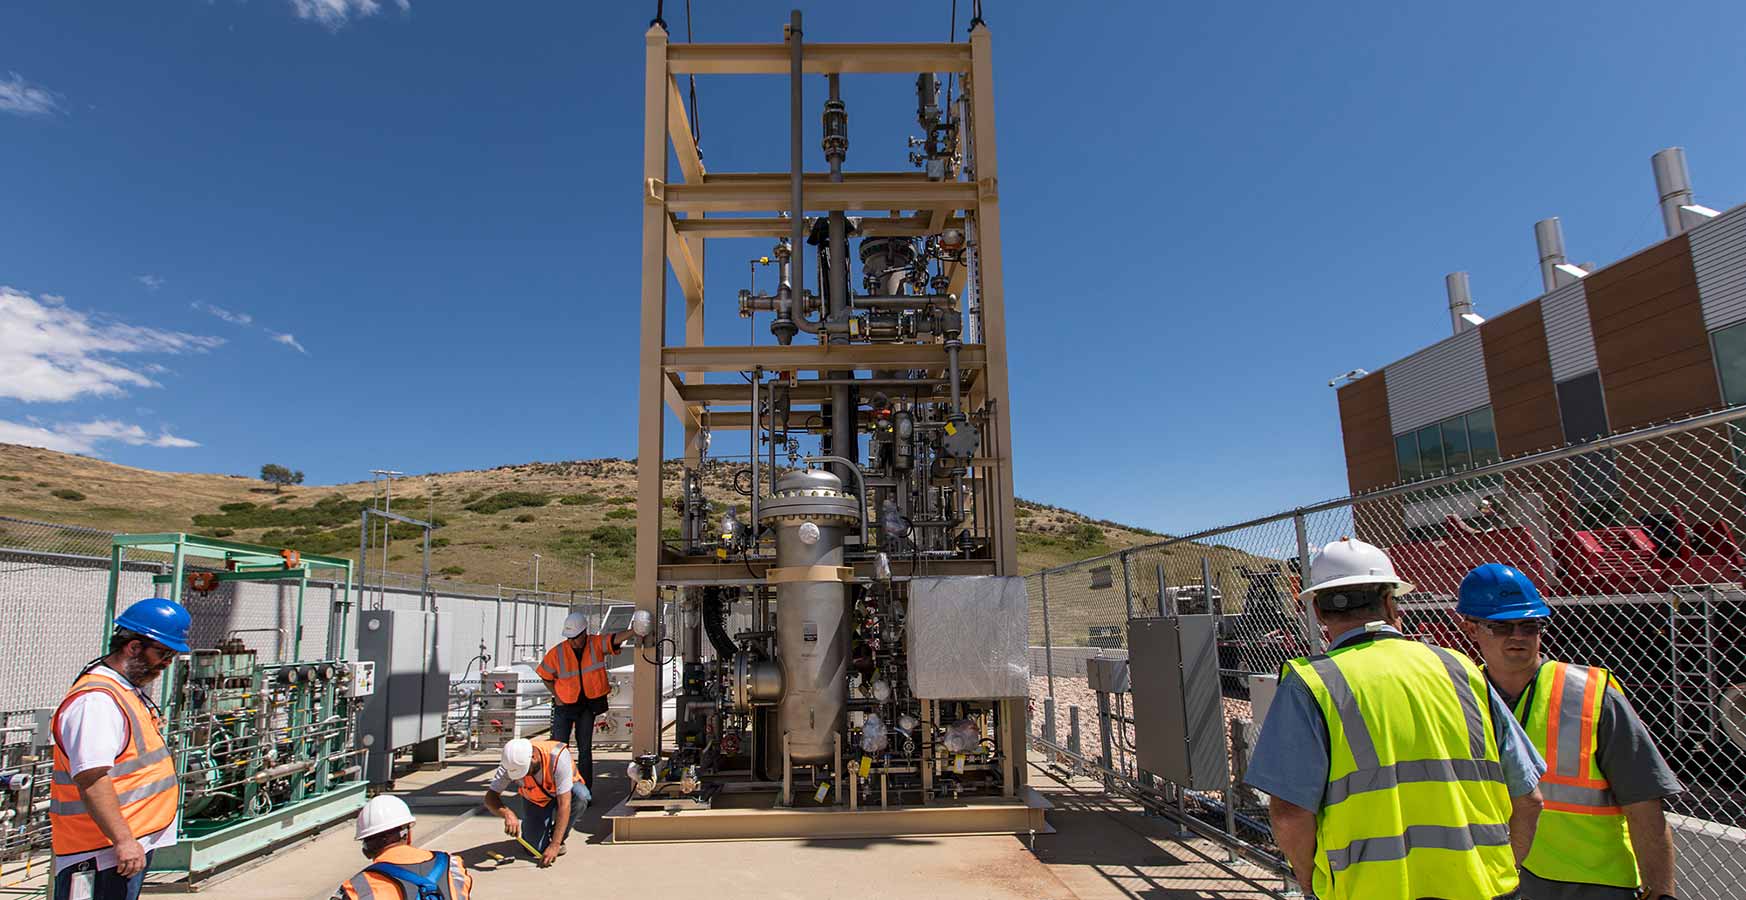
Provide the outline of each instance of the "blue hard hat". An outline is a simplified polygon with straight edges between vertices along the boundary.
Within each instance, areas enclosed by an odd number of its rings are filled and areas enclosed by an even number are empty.
[[[1511,620],[1550,617],[1551,610],[1531,579],[1516,568],[1498,563],[1486,563],[1472,570],[1460,584],[1457,611],[1460,615],[1478,619],[1495,620]]]
[[[155,641],[180,653],[189,652],[188,635],[191,623],[191,615],[187,609],[175,601],[159,598],[148,598],[136,602],[127,608],[115,621],[116,628],[129,630]]]

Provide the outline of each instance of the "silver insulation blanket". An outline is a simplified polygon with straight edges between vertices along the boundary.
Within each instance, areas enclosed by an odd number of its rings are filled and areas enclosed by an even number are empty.
[[[919,577],[909,581],[907,635],[909,684],[916,698],[932,700],[957,700],[1024,697],[1028,695],[1029,662],[1028,657],[1029,624],[1028,601],[1024,578],[1003,576]]]

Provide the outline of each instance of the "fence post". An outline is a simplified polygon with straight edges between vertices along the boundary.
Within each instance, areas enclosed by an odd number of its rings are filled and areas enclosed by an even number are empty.
[[[1308,586],[1310,574],[1310,554],[1305,516],[1300,512],[1293,515],[1298,549],[1300,591]],[[1325,649],[1321,633],[1312,610],[1312,604],[1306,601],[1302,603],[1303,631],[1310,654],[1321,654]]]
[[[1044,634],[1045,665],[1048,693],[1049,698],[1054,698],[1053,648],[1047,585],[1047,573],[1041,573],[1040,578],[1042,598]]]
[[[1126,625],[1126,620],[1131,620],[1134,616],[1130,576],[1129,553],[1125,550],[1118,554],[1121,562],[1124,591],[1124,599],[1126,606],[1126,619],[1123,624]],[[1124,646],[1126,646],[1126,639],[1124,634]]]

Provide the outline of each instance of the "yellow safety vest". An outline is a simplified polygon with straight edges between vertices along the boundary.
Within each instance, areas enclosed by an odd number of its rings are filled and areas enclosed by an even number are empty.
[[[1547,771],[1538,785],[1544,801],[1533,846],[1522,868],[1545,880],[1635,888],[1641,883],[1626,819],[1597,760],[1596,731],[1607,685],[1618,687],[1607,670],[1552,661],[1540,666],[1531,691],[1517,700],[1515,712],[1533,744],[1546,761]]]
[[[1470,660],[1456,652],[1385,634],[1285,665],[1305,682],[1325,718],[1329,739],[1329,778],[1317,816],[1317,841],[1313,890],[1323,900],[1438,897],[1453,900],[1487,900],[1511,894],[1519,885],[1508,833],[1511,806],[1494,731],[1484,676]]]

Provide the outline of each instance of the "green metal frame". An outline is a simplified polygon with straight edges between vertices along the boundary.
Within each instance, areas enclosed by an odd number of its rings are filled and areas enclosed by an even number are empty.
[[[152,578],[153,585],[167,585],[169,598],[181,599],[186,567],[191,560],[211,561],[224,570],[216,575],[219,582],[297,579],[296,616],[291,661],[302,662],[304,595],[312,568],[342,569],[342,592],[336,633],[342,639],[333,650],[337,659],[347,659],[344,641],[352,599],[353,561],[344,558],[301,553],[298,566],[286,566],[285,549],[183,533],[116,534],[112,543],[106,610],[100,638],[100,652],[105,652],[118,608],[120,577],[128,550],[166,554],[171,557],[170,570]],[[367,785],[361,780],[353,784],[342,784],[282,806],[266,814],[191,834],[184,819],[179,843],[154,855],[153,871],[187,871],[192,879],[214,868],[268,848],[290,837],[315,829],[355,812],[364,804]],[[162,702],[168,706],[171,677],[162,678]],[[325,698],[330,707],[334,700],[334,686],[327,686]],[[320,775],[320,788],[327,788],[325,771]],[[178,760],[178,772],[186,765]]]
[[[181,533],[153,533],[149,534],[118,534],[113,537],[106,609],[99,650],[106,651],[113,621],[118,608],[120,574],[127,550],[163,553],[172,556],[171,572],[153,577],[153,584],[168,584],[170,598],[181,598],[185,566],[190,557],[217,561],[228,570],[218,575],[218,581],[298,579],[296,625],[293,641],[292,659],[300,659],[303,627],[304,594],[311,568],[338,568],[344,571],[342,596],[337,634],[344,636],[351,603],[353,561],[343,558],[299,553],[300,566],[286,567],[283,555],[286,549]],[[335,650],[339,659],[346,659],[343,641]]]

